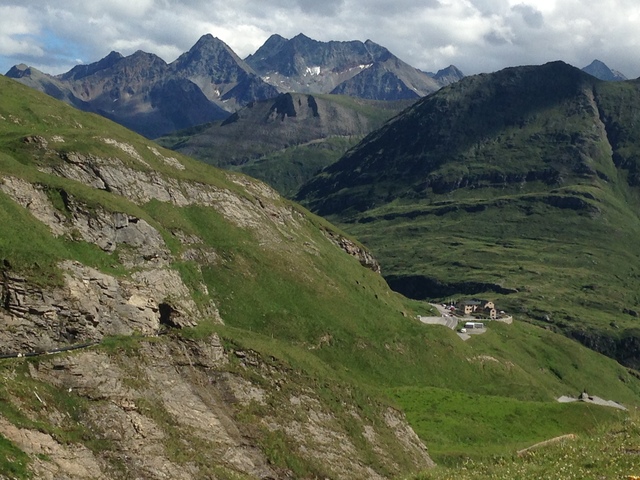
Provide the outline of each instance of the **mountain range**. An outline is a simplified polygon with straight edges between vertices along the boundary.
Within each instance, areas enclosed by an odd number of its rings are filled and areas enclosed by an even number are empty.
[[[540,66],[516,67],[464,79],[420,100],[373,133],[302,187],[297,198],[313,211],[329,218],[363,241],[381,261],[386,279],[394,289],[414,298],[444,300],[457,295],[497,296],[509,307],[537,323],[561,332],[631,367],[640,368],[639,284],[640,184],[640,81],[605,82],[560,61]]]
[[[368,133],[415,100],[379,101],[366,102],[341,96],[315,94],[310,97],[296,97],[297,101],[290,95],[253,103],[236,112],[227,120],[177,132],[158,139],[162,145],[190,155],[211,164],[244,172],[268,182],[282,194],[290,196],[319,169],[332,163]],[[279,68],[290,73],[296,64],[321,63],[321,59],[305,59],[300,52],[302,45],[308,45],[307,52],[317,52],[316,42],[301,36],[289,41],[274,35],[265,45],[262,64],[253,58],[256,68],[268,71],[267,60],[272,63],[271,70]],[[365,51],[370,42],[346,44],[333,41],[334,45],[328,49],[335,68],[326,70],[321,77],[326,81],[332,79],[330,71],[345,71],[345,58],[358,58],[344,54],[345,49]],[[463,75],[453,66],[434,74],[429,74],[443,84],[459,81]],[[583,69],[592,75],[610,81],[614,74],[603,63],[596,60],[591,66],[599,65],[598,69]],[[322,85],[315,83],[306,87],[299,85],[290,88],[311,88],[320,89]],[[283,65],[275,64],[273,58],[287,59]],[[352,78],[364,79],[363,71]],[[283,50],[296,55],[280,55]],[[312,113],[310,101],[316,106]],[[280,115],[274,115],[273,111],[280,111]],[[372,81],[369,85],[380,85]],[[318,111],[317,105],[324,105]]]
[[[286,39],[278,35],[273,35],[254,54],[247,57],[246,61],[266,81],[282,91],[305,93],[332,93],[376,100],[416,99],[433,92],[448,82],[456,81],[463,77],[462,73],[453,66],[433,76],[415,69],[398,58],[387,49],[369,40],[363,43],[359,41],[341,42],[337,41],[321,42],[311,39],[302,33],[291,39]]]
[[[156,55],[139,51],[127,57],[113,51],[100,61],[87,65],[78,65],[66,73],[53,77],[23,65],[13,67],[6,75],[84,110],[98,113],[148,137],[154,137],[161,134],[227,117],[230,109],[258,98],[268,98],[276,95],[278,90],[263,82],[224,42],[206,34],[191,49],[169,65]]]
[[[432,76],[413,68],[393,55],[386,49],[372,42],[318,42],[300,34],[289,41],[275,34],[254,54],[243,61],[222,41],[207,33],[193,47],[169,64],[156,55],[139,51],[125,58],[115,51],[95,63],[77,66],[64,74],[52,76],[25,65],[18,65],[9,70],[6,75],[86,111],[98,113],[150,138],[185,128],[225,118],[238,109],[256,100],[267,100],[285,92],[318,93],[339,93],[376,100],[416,99],[436,90],[442,85],[462,77],[462,73],[452,66]]]
[[[485,334],[464,342],[452,329],[420,323],[418,315],[433,314],[431,305],[391,292],[380,273],[380,265],[367,249],[333,225],[280,196],[264,183],[234,172],[223,171],[168,150],[108,120],[78,110],[8,78],[0,77],[0,222],[0,357],[0,476],[11,478],[194,479],[205,478],[326,478],[377,479],[396,478],[434,467],[433,457],[452,468],[445,478],[453,477],[462,452],[488,457],[569,432],[585,433],[623,417],[620,410],[584,404],[560,404],[555,398],[589,389],[590,393],[635,407],[640,389],[637,373],[558,334],[520,320],[492,324]],[[469,404],[484,406],[461,419]],[[531,289],[549,281],[544,275]]]

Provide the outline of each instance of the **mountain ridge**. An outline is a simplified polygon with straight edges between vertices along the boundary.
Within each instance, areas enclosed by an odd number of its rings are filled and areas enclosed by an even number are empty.
[[[11,68],[6,75],[84,110],[101,114],[150,138],[197,125],[223,119],[251,102],[275,98],[278,94],[296,91],[316,94],[334,91],[361,97],[382,100],[405,98],[416,99],[441,87],[436,80],[394,57],[387,49],[370,41],[320,42],[301,34],[289,40],[274,33],[253,55],[243,60],[222,40],[209,33],[204,35],[186,52],[169,64],[156,55],[139,51],[125,57],[114,51],[96,62],[76,66],[65,73],[54,76],[28,68]],[[280,72],[275,80],[264,72],[270,68],[268,61],[275,62]],[[189,92],[181,113],[175,109],[176,100],[185,92]],[[367,75],[366,69],[373,65],[384,70],[384,74]],[[364,73],[356,83],[347,83],[359,73]],[[187,82],[194,84],[202,93],[197,93]],[[456,75],[448,75],[446,82],[452,81]],[[259,68],[267,82],[253,68]],[[346,81],[341,90],[334,89]]]
[[[632,266],[640,252],[630,244],[640,226],[637,214],[639,169],[635,144],[640,137],[634,111],[640,104],[639,82],[604,82],[561,61],[538,66],[514,67],[494,73],[468,77],[421,100],[382,127],[302,187],[297,197],[310,209],[329,218],[360,238],[379,257],[387,279],[395,289],[415,298],[443,299],[457,291],[469,295],[496,294],[534,321],[552,328],[634,368],[640,365],[640,341],[635,318],[625,312],[637,311],[638,298],[632,292],[637,280]],[[536,284],[536,276],[544,273],[551,279],[566,278],[566,283],[545,289]],[[550,252],[550,241],[558,250]],[[599,278],[597,286],[588,278]],[[548,258],[540,265],[536,259]],[[592,257],[593,264],[582,261]]]
[[[25,70],[12,69],[6,74],[42,91],[51,91],[50,83],[58,86],[66,94],[56,96],[82,109],[103,115],[151,138],[180,129],[225,118],[230,114],[228,110],[260,98],[268,98],[277,94],[276,90],[266,84],[222,41],[207,33],[192,48],[169,65],[155,54],[139,51],[126,57],[116,52],[112,52],[101,60],[87,65],[80,65],[63,74],[54,77],[40,72],[33,75]],[[180,109],[176,109],[177,99],[184,96],[184,101]]]
[[[281,90],[305,93],[323,93],[346,94],[359,97],[380,100],[395,100],[403,98],[418,98],[436,90],[441,86],[428,75],[410,66],[396,57],[387,49],[371,41],[336,41],[322,42],[311,39],[302,33],[289,40],[280,37],[271,37],[253,55],[249,55],[246,60],[262,77]],[[397,85],[392,89],[388,88],[390,80],[380,84],[375,76],[367,76],[368,69],[372,68],[383,69]]]
[[[224,121],[202,126],[161,137],[157,141],[162,145],[214,165],[243,172],[267,182],[282,194],[288,195],[293,193],[317,171],[339,158],[348,148],[408,105],[410,101],[390,102],[376,101],[332,95],[320,95],[284,93],[273,99],[255,102],[239,110]]]

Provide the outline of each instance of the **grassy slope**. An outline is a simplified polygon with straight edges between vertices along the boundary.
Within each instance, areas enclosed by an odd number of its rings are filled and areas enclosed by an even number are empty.
[[[517,401],[503,397],[470,395],[446,389],[420,388],[407,388],[394,391],[398,400],[406,412],[409,420],[417,432],[431,447],[430,452],[436,462],[445,465],[455,465],[468,458],[479,459],[502,454],[529,446],[534,441],[541,441],[571,432],[592,434],[613,418],[623,419],[628,415],[623,412],[612,412],[600,407],[586,404],[570,404]]]
[[[273,100],[259,102],[239,112],[239,120],[230,123],[220,122],[191,128],[161,137],[157,141],[161,145],[192,156],[209,164],[245,173],[268,183],[284,196],[292,196],[302,184],[323,168],[339,159],[345,152],[363,138],[366,133],[377,128],[412,102],[407,101],[387,102],[366,100],[338,95],[312,95],[320,105],[321,115],[317,118],[300,118],[270,119]],[[294,95],[294,104],[299,100],[306,104],[308,95]]]
[[[477,461],[466,461],[463,467],[453,470],[449,468],[438,468],[409,478],[413,480],[442,480],[454,478],[462,480],[483,480],[487,479],[502,480],[521,479],[544,480],[558,480],[590,478],[606,479],[635,478],[640,475],[638,459],[638,438],[640,434],[640,421],[636,412],[626,419],[612,425],[600,425],[589,435],[580,435],[576,438],[536,448],[519,457],[515,455],[501,455],[488,459]]]
[[[23,136],[36,133],[49,138],[54,134],[65,137],[64,149],[125,158],[116,148],[95,141],[95,136],[108,136],[134,145],[148,163],[164,175],[196,180],[238,190],[223,172],[180,156],[187,169],[182,172],[164,166],[147,150],[145,140],[98,117],[81,113],[2,78],[0,110],[2,117],[0,168],[3,172],[48,186],[53,192],[60,187],[92,206],[97,204],[146,219],[162,233],[176,256],[182,248],[169,233],[176,228],[199,235],[224,260],[220,266],[200,269],[193,263],[179,261],[176,265],[197,301],[205,301],[196,291],[200,282],[206,284],[227,325],[223,327],[203,322],[197,329],[185,331],[185,335],[201,336],[216,331],[230,344],[255,350],[266,358],[272,356],[301,374],[311,388],[326,389],[338,409],[340,395],[377,399],[408,407],[420,432],[419,416],[424,414],[411,398],[419,391],[421,400],[438,399],[442,388],[486,402],[486,395],[509,397],[512,405],[552,417],[548,428],[525,435],[496,439],[496,448],[538,439],[548,433],[574,430],[574,422],[565,423],[565,413],[552,400],[561,394],[576,393],[587,387],[591,393],[632,405],[638,400],[640,382],[616,363],[551,332],[525,324],[491,326],[490,332],[463,344],[454,332],[438,326],[426,326],[414,320],[416,314],[425,314],[429,307],[391,292],[383,279],[325,240],[320,228],[332,228],[325,221],[310,214],[302,222],[302,232],[281,237],[278,248],[264,248],[255,234],[232,225],[210,209],[195,206],[180,208],[154,201],[139,208],[123,198],[40,173],[33,167],[40,162],[57,161],[22,143]],[[113,257],[92,246],[69,239],[55,238],[36,220],[6,197],[0,194],[0,216],[4,225],[0,239],[0,257],[9,261],[12,267],[45,284],[58,281],[55,263],[64,258],[76,259],[113,274],[126,275],[119,267],[112,267]],[[3,375],[2,397],[21,396],[29,374],[18,376]],[[458,440],[448,435],[441,444],[429,436],[428,427],[421,432],[437,451],[446,452]],[[3,401],[2,416],[18,423],[25,421]],[[49,395],[63,406],[74,399],[52,390]],[[480,414],[469,428],[479,428],[487,419]],[[490,355],[498,361],[477,361],[481,355]],[[4,361],[5,373],[17,363]]]
[[[446,88],[405,112],[403,122],[396,121],[366,140],[305,188],[308,203],[364,242],[379,259],[394,288],[421,298],[477,295],[495,297],[503,307],[542,324],[548,324],[633,367],[640,365],[637,312],[640,308],[640,273],[638,269],[640,224],[638,194],[639,153],[637,148],[639,91],[637,82],[610,84],[593,81],[571,67],[553,64],[533,69],[510,69],[491,76],[478,76]],[[493,293],[500,287],[518,291],[507,296]]]

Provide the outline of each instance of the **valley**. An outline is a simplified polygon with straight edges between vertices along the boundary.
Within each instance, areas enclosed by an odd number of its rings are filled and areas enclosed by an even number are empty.
[[[170,65],[144,51],[127,58],[116,53],[57,78],[18,68],[23,83],[0,76],[0,437],[0,479],[177,479],[324,478],[341,479],[566,478],[569,471],[587,478],[619,478],[636,473],[640,385],[638,266],[638,81],[606,83],[560,62],[462,78],[453,67],[433,75],[413,69],[373,42],[316,42],[305,36],[269,38],[260,55],[242,60],[210,34]],[[123,107],[106,115],[98,97],[73,100],[80,80],[106,93],[113,70],[128,87],[117,91]],[[333,76],[316,69],[307,91],[279,91],[265,79],[279,78],[299,90],[316,56],[330,59]],[[441,303],[489,297],[484,315],[455,317]],[[587,402],[558,402],[558,398],[577,398],[585,391],[629,410]],[[206,66],[228,64],[231,73],[213,78]],[[171,94],[149,108],[147,102],[160,86]],[[487,323],[476,332],[459,332],[466,322]],[[201,116],[184,113],[191,104],[202,107]],[[218,115],[226,98],[235,110]]]
[[[297,198],[313,210],[324,215],[361,239],[381,261],[384,275],[392,288],[415,299],[446,299],[452,296],[491,294],[517,316],[562,333],[633,368],[637,368],[636,279],[638,253],[634,240],[638,231],[635,148],[630,139],[636,135],[631,104],[638,101],[637,82],[602,83],[565,64],[555,63],[537,67],[524,67],[466,79],[420,101],[373,134],[302,188]]]

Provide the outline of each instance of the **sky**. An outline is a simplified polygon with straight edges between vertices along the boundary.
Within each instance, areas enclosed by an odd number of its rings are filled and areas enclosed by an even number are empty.
[[[5,73],[15,64],[24,63],[50,74],[64,73],[77,64],[95,62],[114,50],[128,56],[138,50],[153,53],[170,62],[194,45],[201,36],[209,33],[225,42],[242,58],[255,52],[272,33],[291,38],[300,33],[319,41],[371,40],[387,48],[398,57],[420,70],[434,72],[453,64],[467,75],[496,71],[509,66],[540,64],[559,59],[582,69],[596,58],[630,78],[640,78],[640,2],[635,0],[289,0],[50,0],[0,0],[0,73]]]

